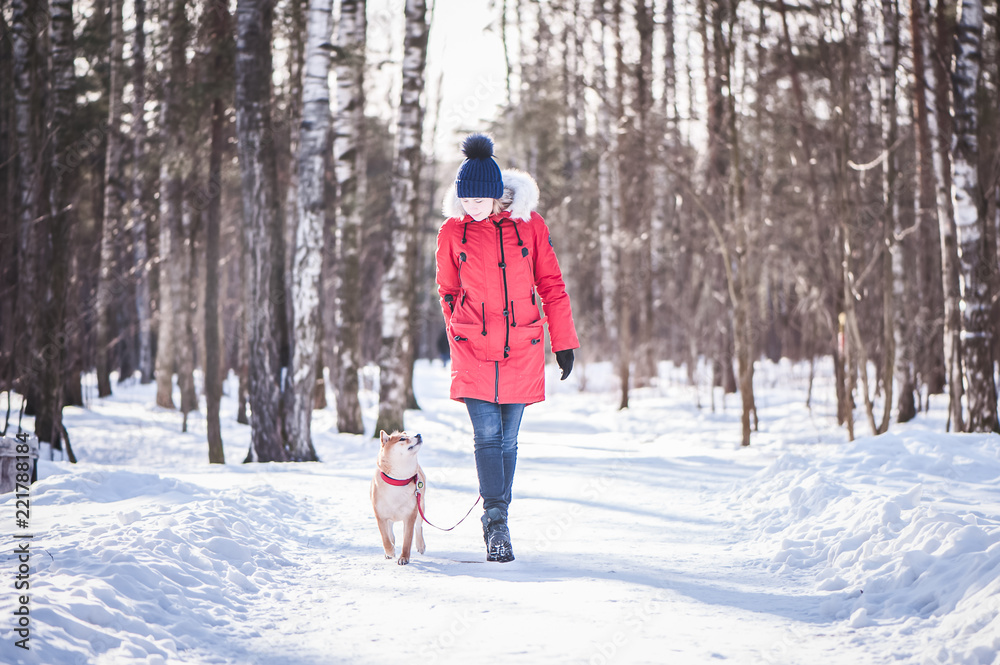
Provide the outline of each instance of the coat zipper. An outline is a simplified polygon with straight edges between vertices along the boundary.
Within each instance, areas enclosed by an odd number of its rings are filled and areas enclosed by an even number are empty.
[[[506,267],[503,241],[502,220],[494,223],[498,231],[500,254],[500,262],[498,266],[501,268],[504,288],[504,308],[503,312],[505,319],[505,335],[504,358],[509,357],[510,346],[510,313],[508,307],[509,299],[508,286],[506,276]]]
[[[464,305],[466,291],[462,282],[462,269],[467,259],[466,252],[461,252],[459,256],[458,275],[459,286],[462,293],[462,297],[459,306]]]
[[[494,223],[497,229],[500,252],[500,261],[499,266],[501,269],[504,288],[504,299],[505,335],[504,358],[509,358],[510,342],[510,313],[508,309],[510,303],[508,289],[506,274],[506,267],[503,240],[502,220]],[[499,394],[499,361],[495,361],[495,403],[500,403]]]

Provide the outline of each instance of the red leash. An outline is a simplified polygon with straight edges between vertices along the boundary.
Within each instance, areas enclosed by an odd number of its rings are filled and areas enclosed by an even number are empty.
[[[481,499],[481,495],[477,496],[476,501],[463,518],[453,526],[449,528],[443,528],[435,525],[427,520],[424,514],[421,499],[423,482],[418,480],[417,483],[417,488],[415,492],[416,496],[418,510],[421,517],[427,524],[437,529],[444,531],[451,531],[464,521],[468,517],[478,504]]]
[[[415,494],[419,513],[424,522],[437,529],[444,531],[451,531],[463,522],[471,513],[481,499],[481,495],[478,496],[476,501],[463,518],[453,526],[449,528],[443,528],[435,525],[427,520],[424,514],[421,499],[422,492],[424,483],[419,478],[416,474],[410,478],[404,479],[399,479],[393,478],[382,472],[380,472],[383,480],[389,484],[394,486],[401,487],[408,485],[412,482],[416,484]]]

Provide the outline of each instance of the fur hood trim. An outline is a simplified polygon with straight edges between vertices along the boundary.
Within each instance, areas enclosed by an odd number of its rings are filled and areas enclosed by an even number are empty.
[[[512,219],[529,220],[539,201],[539,190],[537,184],[530,174],[513,168],[501,171],[504,188],[504,193],[500,201],[504,210],[508,210]],[[442,204],[442,213],[449,218],[455,217],[462,218],[466,214],[457,195],[457,187],[453,182],[445,194]]]

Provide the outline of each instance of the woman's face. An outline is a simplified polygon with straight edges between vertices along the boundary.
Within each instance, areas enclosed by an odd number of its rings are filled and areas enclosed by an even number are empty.
[[[490,198],[461,198],[460,200],[463,207],[467,214],[471,216],[476,221],[481,221],[487,218],[493,212],[494,199]]]

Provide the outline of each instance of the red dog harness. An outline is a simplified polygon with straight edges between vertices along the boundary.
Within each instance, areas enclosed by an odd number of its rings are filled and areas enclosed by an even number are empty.
[[[407,485],[418,480],[418,475],[416,474],[408,479],[402,480],[393,478],[384,473],[385,472],[380,471],[381,476],[384,481],[393,486],[402,487]]]

